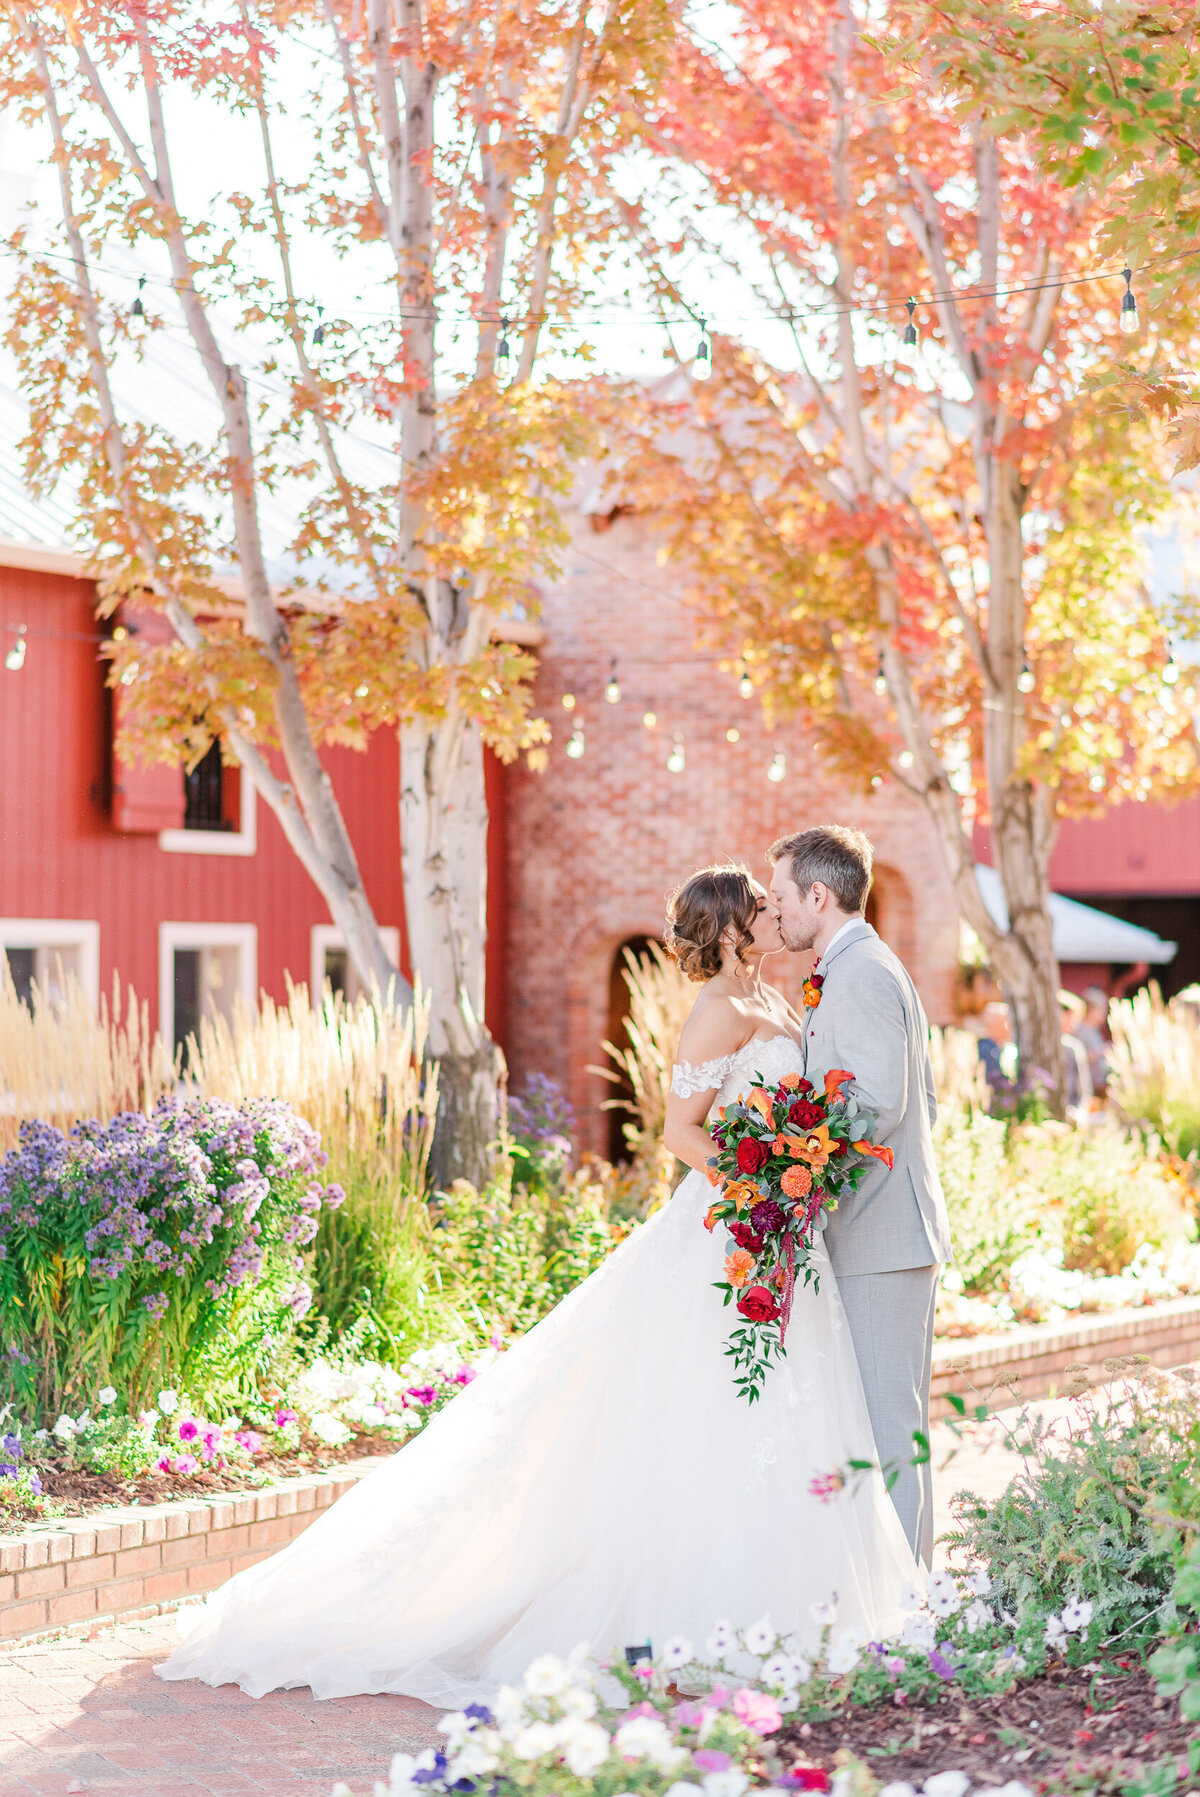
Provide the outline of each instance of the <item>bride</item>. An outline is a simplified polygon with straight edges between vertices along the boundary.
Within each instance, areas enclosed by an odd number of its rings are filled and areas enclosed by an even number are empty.
[[[238,1684],[255,1697],[281,1686],[309,1686],[318,1698],[391,1691],[450,1708],[485,1699],[546,1650],[565,1654],[584,1640],[600,1651],[684,1633],[701,1643],[718,1617],[742,1624],[767,1612],[781,1632],[808,1630],[810,1605],[837,1597],[839,1624],[875,1632],[899,1617],[901,1590],[917,1568],[879,1474],[856,1482],[833,1503],[811,1492],[813,1477],[874,1453],[865,1404],[836,1283],[821,1244],[820,1293],[798,1292],[783,1360],[752,1407],[737,1395],[723,1342],[734,1321],[713,1288],[722,1271],[723,1241],[702,1226],[711,1197],[705,1118],[757,1073],[772,1079],[803,1068],[800,1020],[762,977],[762,961],[784,945],[764,891],[742,869],[722,865],[699,871],[670,898],[667,945],[684,971],[703,986],[683,1031],[667,1115],[666,1144],[693,1168],[660,1211],[381,1469],[369,1474],[284,1551],[236,1576],[180,1625],[191,1630],[159,1676]]]

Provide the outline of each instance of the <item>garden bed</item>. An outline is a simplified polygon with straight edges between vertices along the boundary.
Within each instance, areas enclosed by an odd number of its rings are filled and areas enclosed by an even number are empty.
[[[934,1349],[930,1415],[935,1419],[951,1414],[947,1393],[967,1394],[970,1388],[988,1390],[999,1377],[1018,1377],[1023,1398],[1051,1397],[1067,1385],[1066,1368],[1091,1361],[1097,1385],[1104,1379],[1104,1360],[1132,1354],[1144,1355],[1155,1365],[1170,1368],[1200,1358],[1200,1297],[1186,1297],[1106,1315],[1087,1314],[1069,1322],[1029,1325],[969,1341],[937,1341]]]
[[[1000,1694],[966,1700],[952,1690],[935,1704],[914,1711],[885,1706],[839,1708],[826,1722],[789,1727],[782,1736],[801,1763],[833,1772],[836,1754],[847,1749],[867,1763],[881,1783],[906,1781],[919,1785],[926,1777],[952,1767],[985,1784],[1011,1778],[1040,1789],[1044,1781],[1067,1781],[1082,1788],[1102,1789],[1115,1771],[1128,1774],[1173,1755],[1185,1756],[1191,1731],[1176,1702],[1158,1693],[1153,1679],[1138,1663],[1115,1664],[1059,1669]]]
[[[378,1456],[275,1482],[265,1488],[213,1497],[114,1507],[83,1516],[29,1524],[0,1543],[0,1640],[28,1639],[72,1625],[98,1627],[119,1618],[130,1619],[153,1614],[185,1598],[211,1591],[235,1573],[269,1556],[304,1531],[317,1515],[381,1462]]]

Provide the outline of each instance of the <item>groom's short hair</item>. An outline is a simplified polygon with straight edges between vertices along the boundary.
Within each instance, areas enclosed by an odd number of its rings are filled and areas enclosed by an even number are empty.
[[[860,830],[838,825],[821,825],[778,839],[769,849],[769,858],[772,864],[788,858],[792,877],[802,895],[817,881],[827,886],[842,911],[849,913],[864,913],[872,879],[873,851],[869,839]]]

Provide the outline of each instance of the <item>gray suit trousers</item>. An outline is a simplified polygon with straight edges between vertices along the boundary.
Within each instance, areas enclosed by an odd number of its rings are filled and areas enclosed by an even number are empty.
[[[838,1284],[859,1366],[878,1458],[884,1469],[900,1468],[890,1494],[914,1553],[928,1565],[932,1561],[933,1537],[931,1465],[912,1466],[915,1430],[928,1436],[930,1383],[936,1297],[940,1267],[931,1265],[895,1271],[838,1276]]]

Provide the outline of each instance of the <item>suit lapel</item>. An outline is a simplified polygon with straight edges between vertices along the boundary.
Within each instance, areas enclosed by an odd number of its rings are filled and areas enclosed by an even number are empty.
[[[819,965],[822,974],[827,975],[830,968],[847,949],[862,941],[875,937],[877,932],[863,919],[847,930],[834,945],[831,954],[821,957]],[[803,1041],[805,1053],[805,1071],[807,1075],[808,1053],[819,1007],[806,1008]]]

